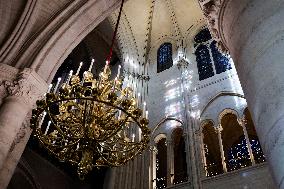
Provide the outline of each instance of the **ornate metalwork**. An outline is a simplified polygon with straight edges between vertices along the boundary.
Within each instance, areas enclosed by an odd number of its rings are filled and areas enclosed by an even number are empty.
[[[150,79],[149,75],[143,75],[138,73],[132,72],[125,70],[123,70],[123,73],[128,76],[132,76],[133,78],[137,78],[139,80],[147,81],[147,83]]]
[[[72,76],[67,82],[63,84],[58,93],[46,93],[45,99],[37,101],[37,108],[33,110],[30,122],[35,136],[39,141],[47,150],[61,161],[68,162],[78,167],[77,172],[81,179],[95,167],[106,166],[113,167],[122,165],[133,158],[147,148],[149,141],[150,130],[148,127],[147,113],[138,108],[138,101],[133,97],[132,90],[130,87],[122,88],[122,80],[118,79],[110,80],[111,72],[107,64],[104,71],[100,73],[98,80],[93,79],[93,74],[88,71],[84,73],[84,78],[82,82],[77,74]],[[48,122],[46,128],[41,124]]]

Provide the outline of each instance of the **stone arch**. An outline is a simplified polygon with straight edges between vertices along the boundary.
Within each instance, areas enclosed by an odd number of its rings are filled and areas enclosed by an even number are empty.
[[[182,127],[177,127],[173,129],[171,133],[172,157],[170,161],[173,166],[172,170],[171,170],[170,174],[172,181],[173,184],[178,184],[184,182],[186,182],[188,179],[187,166],[187,160],[186,147],[184,131]]]
[[[222,159],[220,151],[220,147],[219,144],[217,127],[214,125],[214,121],[209,119],[206,119],[208,120],[204,120],[201,124],[200,139],[200,151],[202,159],[203,167],[205,171],[205,175],[208,177],[223,173]]]
[[[151,132],[152,134],[151,133],[151,138],[154,140],[156,137],[156,133],[159,129],[160,131],[161,133],[165,133],[166,137],[171,137],[171,133],[172,129],[171,128],[170,132],[165,131],[167,130],[161,130],[163,129],[160,130],[161,126],[166,122],[171,121],[175,121],[181,124],[182,125],[183,125],[183,121],[175,117],[165,117],[161,119],[155,126],[152,130]],[[174,126],[173,130],[175,128]]]
[[[44,80],[50,83],[57,70],[69,54],[82,40],[85,36],[89,33],[119,5],[119,0],[113,0],[109,1],[103,0],[98,1],[88,1],[76,10],[73,14],[66,19],[67,16],[63,14],[75,7],[69,7],[53,20],[33,42],[22,55],[17,63],[16,67],[30,67],[36,71]],[[58,25],[63,18],[67,20],[59,26]],[[32,52],[39,47],[40,50],[36,53]],[[51,36],[50,35],[51,31],[54,31]],[[40,47],[42,43],[45,44],[41,47]],[[31,58],[32,55],[35,58]]]
[[[218,124],[220,124],[222,120],[223,117],[227,114],[232,114],[236,116],[237,118],[237,120],[241,118],[239,115],[239,114],[236,110],[228,108],[223,110],[219,113],[218,120]]]
[[[30,29],[34,22],[34,18],[37,13],[35,10],[39,4],[37,0],[26,0],[19,3],[13,3],[13,1],[0,1],[0,7],[4,7],[5,11],[0,10],[0,15],[1,19],[0,24],[2,27],[0,34],[0,61],[5,63],[10,64],[9,58],[17,51],[23,42],[21,42],[17,39],[21,38],[25,38],[28,34]],[[13,12],[17,12],[16,14]]]
[[[166,134],[162,133],[158,134],[156,137],[155,135],[154,141],[156,145],[160,140],[161,140],[165,138],[166,139],[167,138]]]
[[[200,131],[200,134],[203,130],[203,129],[207,124],[212,123],[213,126],[216,127],[216,125],[214,121],[215,120],[209,119],[204,119],[206,120],[201,120],[200,127],[198,130],[199,133]]]
[[[184,131],[182,127],[175,127],[171,130],[170,134],[171,140],[174,136],[175,132],[179,132],[181,129],[181,132],[185,132]]]
[[[203,114],[206,110],[216,99],[221,97],[224,96],[234,96],[239,97],[245,99],[244,95],[229,91],[221,91],[221,92],[214,96],[210,98],[210,99],[201,109],[200,117],[202,117]]]

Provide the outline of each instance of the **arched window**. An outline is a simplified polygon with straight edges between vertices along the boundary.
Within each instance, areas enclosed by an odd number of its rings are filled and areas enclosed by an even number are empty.
[[[213,68],[211,60],[209,51],[207,46],[205,45],[199,45],[196,50],[195,52],[197,64],[199,76],[199,80],[203,80],[213,76],[214,74]]]
[[[219,74],[226,71],[231,69],[231,66],[229,62],[229,58],[221,53],[220,52],[217,47],[217,42],[212,39],[210,32],[208,28],[206,28],[202,30],[195,36],[194,41],[195,52],[199,76],[199,80],[203,80],[211,77],[215,74]]]
[[[164,43],[159,47],[157,55],[157,73],[159,73],[171,67],[172,67],[173,63],[172,54],[172,44],[170,43]]]
[[[167,184],[167,153],[166,138],[163,138],[158,141],[157,146],[156,164],[156,188],[159,189],[166,188]]]
[[[214,126],[212,122],[209,122],[205,124],[202,131],[203,143],[203,149],[204,163],[206,174],[208,177],[217,175],[223,173],[223,169],[222,164],[220,150],[218,139],[218,135],[216,129],[215,131]]]
[[[174,173],[173,184],[177,184],[181,183],[186,182],[188,178],[187,173],[186,153],[185,150],[185,143],[183,135],[183,130],[180,128],[174,130],[172,138],[173,138],[174,150]]]
[[[217,47],[217,43],[216,41],[212,41],[210,45],[210,49],[211,49],[212,56],[214,63],[216,71],[216,74],[219,74],[226,71],[231,69],[231,65],[230,65],[228,57],[224,55],[221,53],[220,52]]]
[[[251,161],[249,155],[248,149],[246,144],[246,140],[244,136],[240,136],[240,138],[232,144],[226,152],[228,152],[225,154],[227,158],[227,167],[228,171],[231,171],[239,169],[243,167],[246,167],[251,165]]]
[[[203,143],[204,145],[203,152],[206,176],[212,176],[223,173],[228,171],[232,171],[253,165],[255,164],[264,162],[265,160],[260,144],[257,137],[251,117],[247,108],[244,113],[244,119],[238,119],[236,115],[232,113],[227,113],[222,117],[220,125],[217,130],[213,130],[213,124],[211,123],[206,124],[203,128],[202,135],[203,133]]]
[[[229,114],[224,115],[221,121],[222,129],[223,127],[222,133],[222,137],[223,149],[226,161],[227,169],[228,171],[232,171],[243,167],[246,167],[251,165],[251,161],[249,155],[248,149],[247,147],[243,129],[242,127],[239,123],[237,119],[237,116],[231,113],[227,113]]]
[[[249,110],[247,108],[244,110],[245,120],[245,126],[247,131],[251,146],[252,151],[256,165],[257,163],[261,163],[265,161],[265,157],[262,151],[258,137],[256,133],[256,132],[253,121],[250,114]]]

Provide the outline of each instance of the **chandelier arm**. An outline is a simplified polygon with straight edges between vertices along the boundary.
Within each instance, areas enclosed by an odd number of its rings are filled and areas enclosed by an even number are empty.
[[[51,115],[48,107],[48,114],[51,116],[49,116],[53,125],[58,131],[60,134],[66,138],[68,136],[66,135],[65,135],[63,131],[56,125],[58,124],[55,124],[54,117],[52,116]],[[43,133],[42,135],[44,136]]]
[[[67,100],[73,100],[77,99],[86,100],[90,100],[101,103],[105,104],[114,108],[118,109],[122,111],[134,120],[134,122],[136,122],[139,126],[141,129],[140,124],[140,123],[136,121],[136,120],[129,112],[125,111],[124,110],[124,109],[118,106],[114,105],[109,102],[102,100],[96,99],[93,97],[94,98],[82,97],[80,98],[72,98],[61,100],[54,101],[53,103],[56,103]]]
[[[134,159],[134,157],[138,155],[140,150],[142,150],[142,146],[139,150],[136,150],[134,154],[126,159],[124,159],[124,162],[120,165],[124,164],[130,160]]]
[[[61,159],[59,155],[52,150],[51,151],[50,144],[47,143],[42,140],[42,138],[39,138],[40,143],[44,144],[48,144],[48,145],[44,147],[48,150],[48,152],[52,154],[59,159]]]
[[[133,150],[138,146],[140,146],[140,144],[134,143],[133,141],[132,146],[135,146],[127,150],[118,150],[120,151],[116,150],[109,150],[109,152],[128,152]],[[100,145],[102,148],[106,149],[106,148]]]
[[[87,107],[87,104],[88,100],[85,101],[84,110],[83,123],[83,129],[86,130],[87,130],[86,123],[86,115],[87,109],[86,111]],[[87,133],[89,132],[85,132],[85,134]],[[86,135],[85,137],[87,137]]]
[[[73,140],[76,139],[74,140],[78,139],[78,140],[82,139],[82,137],[78,138],[77,136],[76,138],[72,137],[69,136],[64,133],[61,128],[56,125],[58,124],[55,124],[55,121],[53,116],[50,115],[52,115],[49,110],[49,108],[46,109],[48,110],[44,110],[44,108],[41,113],[44,111],[47,111],[50,116],[49,116],[51,121],[53,125],[56,129],[64,138],[73,139]],[[38,134],[42,136],[46,136],[47,138],[47,135],[44,135],[42,131],[40,131],[42,130],[38,128],[35,130],[38,130]],[[45,144],[47,144],[46,142]]]
[[[123,151],[124,150],[117,151],[113,150],[109,150],[109,151],[114,152],[128,152],[134,150],[136,148],[138,147],[136,146],[141,146],[141,142],[143,144],[144,139],[142,139],[139,143],[131,142],[131,145],[135,147],[133,147],[127,150]],[[106,149],[106,148],[100,145],[102,148]],[[119,142],[120,144],[125,142]]]
[[[49,146],[49,147],[53,147],[61,149],[63,149],[67,147],[74,146],[75,144],[79,144],[77,143],[81,140],[79,140],[75,142],[61,147],[58,145],[47,142],[44,142],[41,138],[40,140],[41,142]],[[45,135],[43,135],[47,137],[45,138],[51,139]]]
[[[121,128],[119,127],[123,125],[127,122],[125,121],[121,123],[115,131],[114,133],[113,131],[113,134],[106,138],[104,138],[100,140],[98,140],[99,142],[104,141],[114,136],[118,131],[122,129],[122,126]],[[126,120],[130,117],[128,116]]]
[[[124,164],[135,157],[137,154],[138,156],[139,151],[143,148],[142,147],[138,150],[131,156],[126,159],[123,159],[125,160],[121,163],[117,165],[113,163],[112,163],[106,159],[100,151],[98,151],[102,158],[107,164],[111,166],[116,167],[120,165],[123,165]]]
[[[66,135],[65,137],[69,139],[78,140],[82,139],[83,137],[84,136],[78,137],[73,137]],[[73,112],[72,115],[74,115]]]
[[[137,146],[141,146],[139,144],[131,144],[134,145],[134,147],[131,148],[127,150],[120,150],[120,151],[110,150],[110,152],[129,152],[129,151],[133,151],[134,149],[137,148]],[[135,146],[136,145],[136,146]]]

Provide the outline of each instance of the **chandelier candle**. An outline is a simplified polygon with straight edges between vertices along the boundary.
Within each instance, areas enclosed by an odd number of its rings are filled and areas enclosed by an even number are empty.
[[[119,78],[120,77],[121,65],[118,66],[117,78]]]
[[[61,77],[59,77],[57,81],[56,85],[53,91],[53,93],[56,93],[61,80]]]
[[[148,111],[146,111],[145,114],[145,118],[148,119]]]
[[[78,69],[76,73],[76,75],[79,75],[79,73],[83,64],[83,62],[80,62],[79,68]]]
[[[145,116],[146,110],[146,102],[144,100],[143,107],[143,114],[141,115]]]
[[[41,125],[42,125],[46,115],[46,112],[43,112],[42,117],[40,121],[38,126],[41,127]]]
[[[51,121],[48,121],[48,125],[47,126],[44,134],[46,135],[48,132],[49,128],[51,124]]]
[[[137,96],[138,96],[137,99],[137,105],[139,108],[139,103],[140,95],[142,94],[138,93]]]
[[[91,72],[93,65],[95,61],[93,58],[92,60],[88,71]]]
[[[104,72],[106,72],[109,66],[109,61],[107,60],[104,68]]]
[[[139,127],[138,132],[138,141],[142,140],[141,139],[141,129]]]
[[[68,80],[67,78],[66,84],[68,84],[69,83],[71,78],[73,74],[73,70],[72,69],[69,73]]]
[[[49,94],[53,86],[53,84],[50,84],[48,88],[47,94],[48,92]]]

